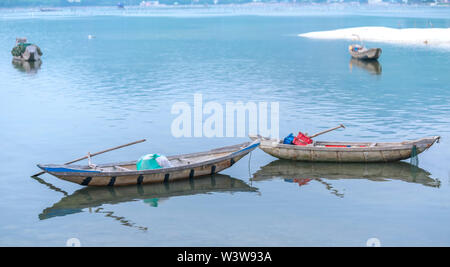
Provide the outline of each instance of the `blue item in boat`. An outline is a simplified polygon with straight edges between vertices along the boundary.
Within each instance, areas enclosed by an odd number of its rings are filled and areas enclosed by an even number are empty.
[[[295,137],[294,137],[293,133],[291,133],[286,137],[284,138],[283,143],[284,144],[292,144],[293,141]]]

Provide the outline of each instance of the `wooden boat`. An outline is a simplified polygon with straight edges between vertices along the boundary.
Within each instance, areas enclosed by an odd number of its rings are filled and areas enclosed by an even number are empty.
[[[64,180],[87,186],[117,186],[137,184],[142,184],[172,181],[182,179],[191,179],[200,176],[214,174],[232,166],[236,162],[252,151],[259,145],[259,140],[220,148],[204,152],[172,156],[167,157],[170,162],[174,167],[146,170],[136,170],[136,161],[124,162],[99,165],[94,167],[77,165],[58,165],[52,164],[44,165],[38,164],[37,166],[46,172]]]
[[[205,176],[192,180],[182,180],[171,183],[165,183],[116,187],[86,187],[76,191],[72,195],[67,194],[55,204],[43,210],[39,217],[40,220],[48,219],[53,217],[69,215],[82,212],[83,209],[99,207],[106,204],[111,205],[142,200],[147,203],[155,205],[163,199],[175,197],[202,194],[207,194],[215,192],[233,193],[234,192],[258,192],[258,189],[250,186],[243,181],[226,175],[216,174],[215,175]],[[47,186],[54,187],[52,185]]]
[[[318,163],[310,162],[304,162],[285,160],[276,160],[261,168],[253,176],[252,181],[260,181],[272,179],[317,179],[335,180],[348,179],[364,179],[381,182],[382,181],[397,180],[412,183],[420,184],[431,187],[440,187],[440,180],[431,178],[431,174],[425,170],[405,162],[375,163],[368,164],[364,163],[348,163],[344,164],[338,163],[330,163],[322,162]]]
[[[51,8],[41,7],[40,10],[42,12],[53,12],[62,11],[62,9],[56,8]]]
[[[382,52],[382,48],[371,48],[369,49],[361,45],[356,44],[352,44],[354,45],[349,46],[349,52],[353,58],[363,60],[374,60],[379,58]]]
[[[38,51],[38,47],[35,45],[30,45],[28,46],[27,46],[24,53],[20,56],[13,56],[13,60],[18,61],[40,61],[41,56],[39,55]]]
[[[302,161],[319,162],[390,162],[402,160],[410,158],[412,154],[413,147],[417,148],[415,153],[419,154],[425,151],[441,138],[438,136],[426,137],[421,139],[401,142],[384,142],[380,143],[372,142],[339,142],[317,141],[310,145],[302,146],[283,144],[279,139],[269,139],[258,136],[249,136],[254,140],[261,140],[260,148],[267,153],[275,157],[282,159],[286,159]]]
[[[40,61],[42,53],[42,52],[38,46],[34,44],[27,43],[27,39],[25,38],[16,38],[16,45],[12,50],[11,52],[13,56],[13,60],[18,61]]]

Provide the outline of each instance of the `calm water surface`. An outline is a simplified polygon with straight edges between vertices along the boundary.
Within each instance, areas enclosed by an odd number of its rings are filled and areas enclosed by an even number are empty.
[[[234,8],[211,9],[160,9],[152,10],[78,9],[44,14],[27,10],[0,10],[0,136],[1,142],[0,167],[0,245],[37,245],[64,246],[68,238],[77,237],[84,246],[105,245],[186,246],[219,245],[341,245],[364,246],[368,238],[377,237],[383,245],[450,245],[450,144],[450,51],[431,48],[369,43],[384,48],[379,63],[366,65],[351,61],[346,49],[350,42],[302,39],[296,35],[304,32],[362,26],[421,27],[450,27],[450,10],[439,8],[400,8],[393,12],[383,8],[286,8]],[[61,163],[112,146],[144,138],[148,142],[93,158],[95,163],[136,159],[147,153],[179,154],[204,150],[245,141],[245,138],[173,138],[169,128],[175,116],[170,113],[172,104],[178,101],[193,103],[193,93],[202,93],[205,101],[276,101],[280,103],[280,135],[301,130],[313,133],[343,122],[347,129],[330,133],[318,139],[375,141],[412,139],[429,135],[441,135],[443,140],[420,156],[418,169],[407,163],[372,165],[345,165],[296,163],[278,160],[257,150],[220,175],[177,184],[120,188],[86,188],[60,180],[47,174],[38,179],[29,178],[37,171],[36,163]],[[24,36],[41,47],[44,54],[41,66],[20,66],[12,64],[10,52],[17,36]]]

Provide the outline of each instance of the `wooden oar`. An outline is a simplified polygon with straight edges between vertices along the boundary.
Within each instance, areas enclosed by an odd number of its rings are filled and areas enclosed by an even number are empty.
[[[71,161],[63,164],[66,165],[74,163],[85,159],[86,159],[90,156],[91,157],[108,152],[118,149],[128,146],[144,142],[146,141],[146,139],[142,139],[137,141],[122,145],[107,149],[99,152],[93,153],[83,157]],[[31,177],[36,177],[41,175],[45,173],[46,172],[42,171],[40,172],[35,174]]]
[[[328,132],[341,128],[345,128],[346,127],[342,124],[339,125],[339,126],[326,130],[323,131],[307,137],[312,138],[313,138]]]

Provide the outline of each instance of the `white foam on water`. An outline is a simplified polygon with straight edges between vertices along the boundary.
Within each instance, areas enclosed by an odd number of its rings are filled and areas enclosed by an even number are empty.
[[[335,39],[358,40],[358,36],[362,41],[379,42],[403,45],[413,45],[426,46],[450,49],[450,28],[408,28],[400,29],[384,27],[357,27],[353,28],[348,28],[326,31],[322,31],[299,34],[300,37],[319,39]]]

